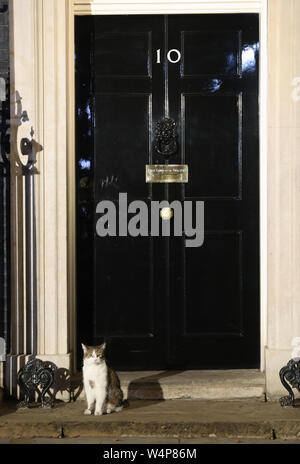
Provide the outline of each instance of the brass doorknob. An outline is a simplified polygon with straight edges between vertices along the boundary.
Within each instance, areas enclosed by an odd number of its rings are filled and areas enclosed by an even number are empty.
[[[164,220],[170,220],[173,216],[173,209],[169,207],[165,207],[161,209],[160,213],[160,217]]]

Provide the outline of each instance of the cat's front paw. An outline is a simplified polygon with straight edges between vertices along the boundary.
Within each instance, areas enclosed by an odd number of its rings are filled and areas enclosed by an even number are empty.
[[[102,411],[98,411],[96,410],[94,414],[96,416],[101,416],[103,414]]]
[[[84,414],[85,415],[91,415],[92,413],[93,412],[89,409],[85,409]]]

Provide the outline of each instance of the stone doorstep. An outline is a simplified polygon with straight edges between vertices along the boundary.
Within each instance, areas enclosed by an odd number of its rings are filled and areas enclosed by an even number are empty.
[[[149,400],[172,399],[222,400],[247,399],[258,399],[265,400],[265,374],[257,370],[249,369],[251,370],[204,370],[182,371],[128,371],[118,372],[125,398]],[[74,385],[78,384],[82,374],[76,374]],[[84,400],[85,398],[83,390],[77,399]]]
[[[84,405],[81,401],[69,403],[57,402],[53,409],[43,409],[38,407],[22,410],[16,410],[15,403],[3,403],[0,409],[0,438],[18,439],[41,438],[128,437],[152,437],[155,444],[155,437],[166,438],[235,438],[300,439],[300,425],[299,402],[296,408],[281,408],[278,402],[263,402],[250,400],[222,401],[173,400],[159,401],[132,400],[127,408],[121,412],[100,416],[87,416],[83,415]]]

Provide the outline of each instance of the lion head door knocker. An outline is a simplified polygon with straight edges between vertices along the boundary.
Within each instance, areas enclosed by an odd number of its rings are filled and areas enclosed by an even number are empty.
[[[177,135],[176,130],[176,125],[175,121],[169,118],[164,118],[156,123],[154,147],[156,151],[159,155],[163,157],[167,160],[169,158],[173,155],[177,153],[178,149]]]

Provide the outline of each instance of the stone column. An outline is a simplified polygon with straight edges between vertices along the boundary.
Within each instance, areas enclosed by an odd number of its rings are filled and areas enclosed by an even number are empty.
[[[38,0],[35,5],[37,34],[36,40],[37,52],[37,73],[38,123],[40,138],[40,142],[43,146],[43,151],[39,161],[40,174],[36,192],[37,198],[38,270],[38,354],[39,358],[53,361],[60,367],[70,368],[70,352],[68,334],[67,264],[67,97],[67,93],[66,0]]]
[[[67,11],[70,4],[69,0],[10,0],[11,42],[11,90],[12,114],[18,114],[21,105],[26,114],[20,119],[16,116],[12,137],[12,163],[14,170],[12,177],[12,326],[12,349],[7,361],[6,384],[13,395],[16,391],[15,384],[16,372],[32,354],[41,359],[54,362],[57,366],[67,369],[71,369],[71,357],[70,334],[74,331],[70,325],[68,300],[67,231],[67,67],[68,60],[67,41]],[[38,172],[32,176],[26,188],[26,179],[22,173],[19,161],[25,165],[29,160],[20,153],[20,141],[23,136],[33,141],[35,154],[37,161],[34,165]],[[28,192],[31,200],[29,213],[25,203]]]
[[[268,312],[266,362],[266,371],[267,393],[270,398],[281,396],[286,393],[279,380],[279,370],[292,356],[293,350],[300,357],[300,342],[295,338],[300,337],[300,54],[299,50],[300,38],[300,2],[296,0],[270,0],[269,4],[268,23],[268,186]]]

